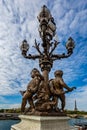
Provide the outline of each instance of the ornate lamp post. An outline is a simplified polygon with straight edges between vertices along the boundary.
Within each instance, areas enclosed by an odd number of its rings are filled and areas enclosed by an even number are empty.
[[[41,10],[37,18],[38,18],[39,23],[39,27],[38,31],[39,29],[40,38],[42,39],[42,43],[41,45],[36,42],[36,41],[35,39],[35,44],[34,46],[38,53],[39,54],[34,55],[30,54],[27,54],[27,52],[29,49],[29,45],[26,40],[23,41],[21,47],[20,47],[22,52],[22,56],[23,54],[24,58],[29,59],[36,60],[34,59],[39,59],[39,65],[43,74],[44,79],[44,83],[43,87],[46,87],[47,91],[48,89],[48,84],[49,76],[49,72],[50,72],[53,65],[53,63],[55,60],[59,60],[63,58],[68,58],[73,52],[74,46],[75,48],[74,41],[71,37],[70,37],[67,42],[66,44],[67,54],[64,53],[60,54],[55,54],[53,53],[56,47],[58,46],[59,42],[57,40],[53,40],[54,35],[55,37],[56,31],[56,25],[54,21],[54,19],[51,14],[48,8],[44,5]],[[43,51],[40,50],[41,46],[43,50]]]

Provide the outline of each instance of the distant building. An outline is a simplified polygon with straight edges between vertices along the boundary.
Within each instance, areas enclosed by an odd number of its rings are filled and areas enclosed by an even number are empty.
[[[75,106],[74,111],[78,111],[76,100],[75,101]]]

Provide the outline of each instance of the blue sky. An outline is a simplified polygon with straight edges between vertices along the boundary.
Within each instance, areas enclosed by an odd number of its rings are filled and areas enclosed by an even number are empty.
[[[67,40],[70,36],[74,39],[75,43],[75,47],[74,52],[72,56],[66,59],[59,60],[54,62],[54,64],[49,76],[50,78],[54,78],[54,71],[58,69],[62,69],[64,73],[63,77],[65,81],[70,87],[75,86],[77,87],[77,89],[71,93],[67,94],[66,95],[66,108],[69,109],[73,110],[74,108],[74,102],[76,98],[78,108],[79,110],[83,110],[87,111],[87,1],[79,0],[52,0],[54,1],[46,0],[0,0],[0,108],[9,108],[20,107],[21,103],[21,98],[22,98],[19,92],[21,90],[25,90],[28,83],[30,79],[30,75],[29,75],[32,68],[36,67],[40,69],[38,65],[38,60],[34,61],[23,58],[19,47],[22,41],[25,39],[27,40],[30,46],[30,52],[28,52],[32,54],[36,53],[33,47],[35,38],[39,43],[41,40],[39,36],[38,29],[39,24],[37,18],[38,15],[41,8],[44,4],[50,9],[52,16],[53,16],[56,23],[57,28],[56,33],[60,42],[60,43],[55,51],[55,53],[62,53],[66,52],[65,45],[65,44]]]

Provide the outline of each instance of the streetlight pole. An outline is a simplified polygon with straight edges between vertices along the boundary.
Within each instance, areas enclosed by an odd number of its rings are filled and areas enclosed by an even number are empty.
[[[39,65],[43,74],[44,79],[44,83],[43,87],[46,87],[46,90],[49,89],[48,86],[49,76],[49,72],[50,72],[53,65],[53,63],[55,60],[59,60],[61,59],[70,57],[73,52],[74,46],[75,48],[74,41],[70,36],[66,44],[67,54],[64,53],[60,54],[55,54],[53,53],[55,49],[58,46],[59,42],[55,39],[54,41],[53,38],[55,36],[56,32],[56,25],[54,21],[54,19],[51,14],[48,8],[44,5],[41,9],[41,10],[37,18],[38,18],[39,23],[39,27],[38,31],[39,29],[40,38],[42,39],[42,43],[41,45],[36,42],[36,38],[35,41],[34,47],[37,51],[39,53],[35,55],[29,54],[27,54],[27,52],[29,49],[29,45],[26,40],[23,41],[21,47],[20,46],[22,53],[22,54],[24,57],[24,58],[32,60],[39,59]],[[41,46],[43,50],[43,51],[40,50]]]

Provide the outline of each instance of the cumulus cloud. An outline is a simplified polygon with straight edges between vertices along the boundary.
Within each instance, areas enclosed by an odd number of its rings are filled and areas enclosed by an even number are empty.
[[[31,47],[34,45],[34,41],[36,38],[39,43],[41,40],[39,36],[38,29],[39,23],[37,19],[37,16],[40,10],[42,5],[46,4],[50,10],[52,14],[55,19],[57,30],[56,32],[58,36],[59,41],[61,42],[58,46],[58,47],[55,51],[55,53],[62,53],[66,52],[65,46],[64,46],[69,36],[72,36],[74,39],[76,44],[76,48],[74,49],[74,53],[70,58],[57,61],[54,62],[54,65],[52,70],[50,73],[50,78],[54,78],[54,74],[53,74],[56,69],[62,69],[64,72],[64,78],[66,82],[70,85],[74,85],[76,80],[82,79],[81,80],[83,81],[80,81],[83,87],[82,83],[86,83],[87,71],[87,60],[86,62],[87,56],[87,46],[85,43],[87,31],[86,27],[87,25],[87,10],[86,6],[87,2],[85,1],[81,1],[79,0],[79,2],[70,0],[72,1],[65,0],[63,1],[59,0],[55,0],[50,2],[50,0],[39,0],[35,1],[23,0],[20,1],[16,0],[1,0],[0,3],[0,96],[1,94],[0,100],[1,98],[3,102],[3,97],[1,96],[16,94],[21,90],[25,90],[27,85],[27,84],[31,78],[29,74],[32,68],[37,67],[39,70],[38,60],[34,61],[23,58],[19,47],[22,41],[22,40],[26,39],[30,45],[30,48],[29,53],[33,54],[37,53],[35,49]],[[85,103],[84,98],[83,99],[83,103]],[[75,84],[79,87],[78,83]],[[86,88],[82,87],[84,91],[84,89]]]

